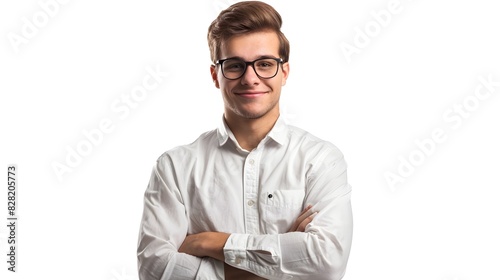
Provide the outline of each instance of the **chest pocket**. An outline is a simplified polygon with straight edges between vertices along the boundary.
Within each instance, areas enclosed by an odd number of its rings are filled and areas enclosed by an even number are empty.
[[[260,198],[261,206],[262,227],[267,234],[283,233],[287,232],[293,223],[298,217],[303,208],[303,203],[305,194],[305,190],[275,190],[277,191],[263,193]]]

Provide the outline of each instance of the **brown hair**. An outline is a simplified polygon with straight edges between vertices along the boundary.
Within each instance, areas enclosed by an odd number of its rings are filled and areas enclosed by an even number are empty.
[[[282,19],[279,13],[271,5],[258,1],[242,1],[234,4],[221,12],[217,18],[213,21],[209,27],[207,36],[211,58],[213,62],[220,58],[220,50],[223,42],[231,38],[232,36],[265,30],[275,31],[278,36],[280,44],[279,49],[279,56],[286,62],[288,61],[290,49],[289,42],[285,36],[281,31]]]

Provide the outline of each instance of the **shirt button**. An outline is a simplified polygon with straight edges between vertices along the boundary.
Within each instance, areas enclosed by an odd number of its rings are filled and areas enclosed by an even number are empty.
[[[251,206],[250,207],[254,205],[255,203],[253,200],[249,200],[247,204],[249,205],[247,206]]]
[[[235,260],[235,264],[239,264],[237,265],[241,264],[242,260],[241,258],[237,257]]]
[[[252,166],[255,162],[254,159],[250,159],[249,162]]]

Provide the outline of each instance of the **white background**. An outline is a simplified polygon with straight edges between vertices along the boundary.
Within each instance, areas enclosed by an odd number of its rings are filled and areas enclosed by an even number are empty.
[[[498,6],[491,0],[457,1],[403,0],[394,2],[398,9],[380,26],[374,15],[387,8],[391,0],[323,1],[268,1],[283,15],[283,30],[291,42],[291,74],[282,94],[282,113],[288,121],[332,142],[342,150],[348,163],[355,222],[354,240],[345,280],[375,279],[394,280],[432,279],[447,280],[499,279],[500,247],[499,228],[500,86],[482,101],[474,97],[475,88],[481,86],[480,77],[500,82],[500,47]],[[2,221],[0,228],[0,279],[137,279],[136,246],[144,193],[155,159],[167,149],[193,141],[198,135],[217,126],[222,116],[221,98],[209,75],[210,60],[206,39],[207,27],[222,8],[236,2],[227,0],[193,1],[71,1],[51,7],[52,15],[44,22],[42,4],[49,0],[34,1],[1,1],[0,9],[0,115],[2,187],[0,194]],[[7,211],[6,168],[10,163],[18,166],[18,274],[7,272]],[[96,130],[102,120],[110,120],[113,130],[102,137],[80,161],[59,179],[53,167],[55,163],[66,164],[69,151],[86,141],[83,131]],[[170,74],[125,116],[112,109],[112,104],[120,101],[121,95],[129,96],[148,74],[147,67]],[[416,142],[431,137],[435,129],[441,130],[445,141],[428,146],[428,156],[420,152]],[[413,172],[398,171],[402,160],[409,160],[413,154]],[[448,112],[465,101],[467,118]],[[388,171],[404,180],[391,187],[384,176]],[[357,47],[357,53],[345,56],[340,46],[347,44]],[[362,45],[358,30],[367,29],[372,34]],[[26,21],[40,25],[25,36]],[[454,116],[454,121],[446,120],[443,115]]]

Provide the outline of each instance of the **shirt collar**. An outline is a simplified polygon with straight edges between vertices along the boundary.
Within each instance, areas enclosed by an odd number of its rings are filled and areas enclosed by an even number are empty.
[[[266,140],[268,137],[276,142],[281,145],[283,145],[288,137],[288,128],[286,123],[284,119],[280,115],[277,120],[275,124],[271,130],[263,140]],[[224,145],[230,137],[233,142],[237,144],[237,142],[234,135],[230,129],[227,125],[223,116],[222,120],[217,130],[219,145],[220,146]]]
[[[229,135],[230,133],[233,139],[234,137],[234,136],[227,125],[224,119],[224,117],[223,116],[220,124],[217,130],[218,139],[219,143],[219,146],[221,146],[225,144],[229,138],[230,137]]]
[[[275,124],[267,136],[268,137],[272,139],[279,144],[282,145],[284,144],[288,137],[288,127],[284,119],[280,115],[277,120]]]

